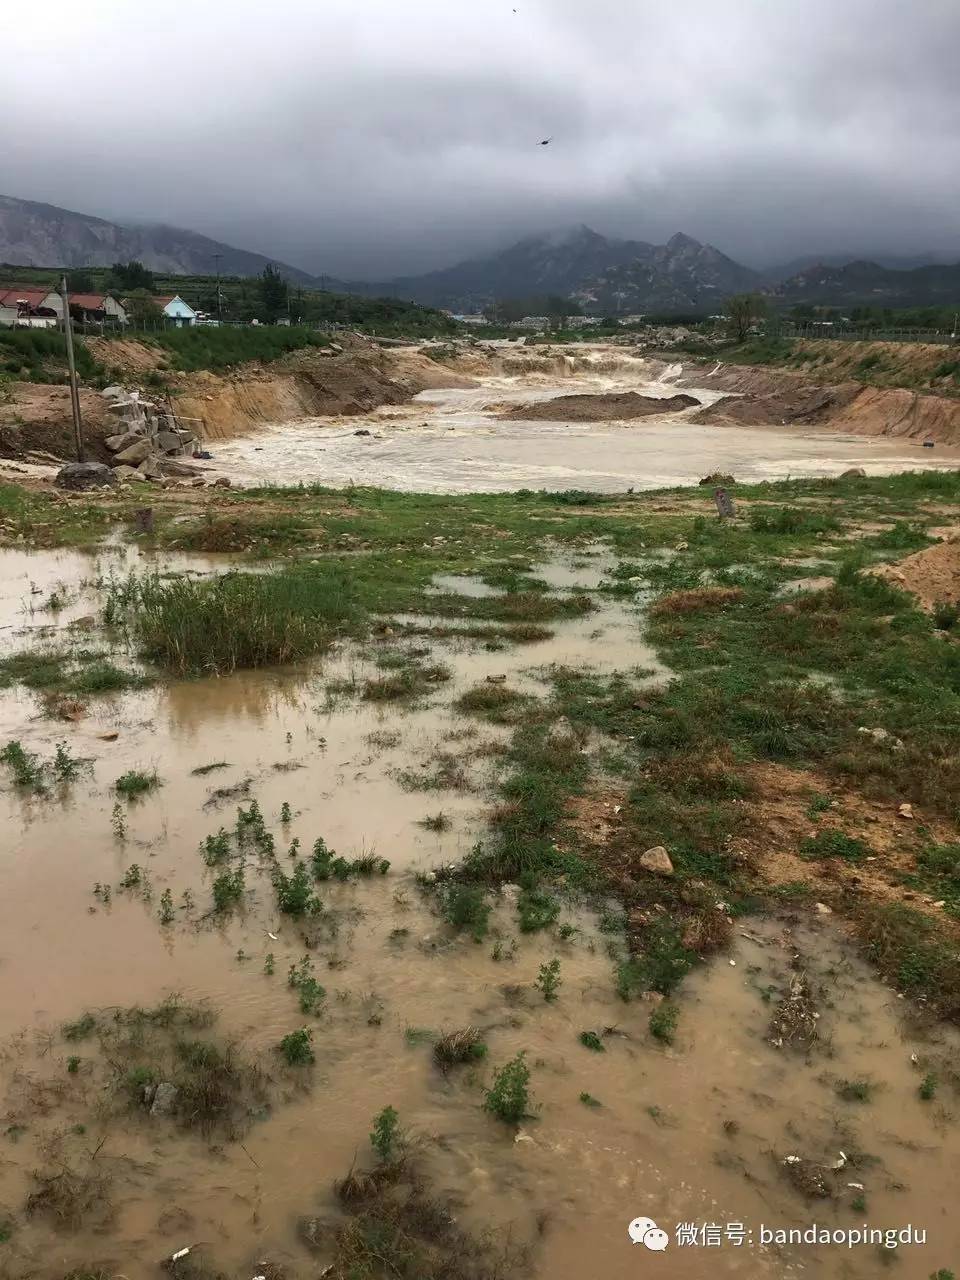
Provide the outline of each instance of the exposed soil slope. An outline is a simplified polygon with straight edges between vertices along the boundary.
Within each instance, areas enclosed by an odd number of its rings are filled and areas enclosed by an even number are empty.
[[[615,420],[627,420],[679,411],[701,404],[698,400],[688,394],[680,394],[667,398],[646,397],[635,392],[624,393],[564,395],[546,400],[517,405],[507,409],[497,415],[502,420],[556,420],[585,422]]]
[[[697,423],[755,425],[827,424],[830,428],[869,435],[887,435],[960,444],[960,400],[920,393],[901,388],[882,388],[851,381],[823,384],[800,372],[722,364],[714,370],[685,372],[683,383],[725,389],[737,394],[720,400],[693,416]]]
[[[939,604],[960,604],[960,531],[948,540],[915,553],[894,564],[883,565],[872,571],[877,575],[903,588],[916,596],[924,609],[931,610]]]
[[[203,439],[223,439],[249,431],[259,424],[318,415],[364,413],[382,404],[403,403],[425,388],[470,385],[472,380],[412,350],[383,350],[366,342],[356,342],[341,354],[325,356],[314,350],[299,351],[275,363],[242,365],[229,373],[165,374],[169,390],[148,389],[148,396],[172,407],[180,418],[195,420]],[[61,385],[16,382],[9,402],[0,405],[0,457],[23,459],[35,450],[66,458],[73,456],[73,431],[68,387]],[[106,343],[101,351],[93,339],[89,344],[95,357],[124,372],[124,381],[136,387],[165,354],[133,340]],[[81,389],[81,402],[88,456],[93,459],[110,460],[102,441],[116,427],[98,391]]]

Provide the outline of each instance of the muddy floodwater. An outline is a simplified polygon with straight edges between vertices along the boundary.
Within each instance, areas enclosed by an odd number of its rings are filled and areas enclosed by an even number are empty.
[[[716,426],[690,422],[697,408],[627,422],[591,423],[498,420],[507,405],[574,393],[634,391],[664,399],[676,394],[679,363],[654,379],[640,358],[623,356],[618,370],[593,373],[579,365],[561,380],[552,375],[486,376],[470,389],[431,390],[418,395],[411,404],[346,419],[318,418],[262,428],[247,437],[211,444],[216,468],[245,485],[307,483],[379,485],[406,491],[448,492],[504,492],[522,488],[556,490],[575,488],[600,492],[621,492],[695,483],[707,473],[732,473],[742,482],[833,476],[855,466],[877,475],[960,465],[960,449],[939,444],[934,452],[923,448],[919,441],[863,436],[811,428]],[[683,385],[705,407],[726,393]]]
[[[927,1244],[899,1247],[891,1275],[918,1280],[960,1261],[960,1128],[948,1102],[920,1102],[914,1053],[957,1054],[957,1036],[937,1027],[921,1042],[904,1030],[903,1003],[854,957],[833,922],[810,912],[737,922],[733,948],[686,979],[677,1042],[662,1046],[648,1032],[650,1003],[620,1001],[612,984],[611,937],[598,911],[567,904],[557,930],[519,933],[513,893],[499,894],[484,942],[451,932],[414,876],[462,857],[482,834],[505,730],[456,715],[451,701],[488,675],[541,691],[549,663],[585,664],[670,678],[641,637],[636,602],[617,600],[582,618],[558,623],[550,640],[496,652],[457,638],[431,643],[432,660],[447,662],[454,677],[412,710],[359,702],[341,688],[373,671],[368,653],[347,646],[302,669],[185,682],[97,699],[76,723],[44,717],[37,696],[20,687],[0,691],[0,735],[49,760],[59,741],[87,762],[75,779],[31,797],[0,778],[0,1220],[13,1226],[0,1251],[0,1276],[60,1279],[72,1268],[97,1263],[107,1275],[146,1276],[178,1249],[201,1242],[226,1276],[249,1280],[264,1257],[306,1278],[323,1272],[296,1232],[301,1215],[339,1215],[332,1181],[368,1158],[371,1117],[390,1103],[418,1144],[433,1188],[451,1197],[463,1227],[530,1244],[537,1280],[804,1276],[856,1280],[881,1274],[878,1246],[763,1244],[761,1229],[913,1227],[927,1232]],[[174,991],[219,1010],[218,1028],[278,1081],[270,1105],[239,1142],[209,1141],[144,1111],[107,1106],[91,1042],[65,1043],[59,1027],[87,1012],[156,1004]],[[318,837],[348,859],[371,853],[390,860],[390,871],[369,881],[322,884],[324,929],[307,941],[305,923],[278,914],[269,880],[250,865],[243,908],[220,918],[209,913],[211,875],[197,848],[255,797],[284,861],[294,839],[306,853]],[[70,634],[97,610],[109,575],[153,565],[210,574],[225,561],[199,557],[151,559],[116,547],[100,554],[0,552],[5,649]],[[22,1210],[37,1171],[93,1160],[112,1179],[110,1223],[60,1230]],[[285,977],[307,949],[328,997],[314,1028],[316,1063],[303,1084],[277,1069],[276,1043],[305,1021]],[[771,1009],[801,969],[818,997],[819,1042],[810,1056],[770,1044]],[[495,1068],[523,1049],[531,1067],[532,1113],[517,1132],[482,1110],[482,1088]],[[444,1076],[432,1062],[431,1038],[470,1022],[483,1029],[490,1059]],[[614,562],[600,551],[534,568],[558,589],[595,585]],[[458,790],[415,790],[408,780],[441,752],[456,753],[465,772]],[[114,780],[129,770],[157,771],[161,786],[123,807],[124,833],[116,834]],[[790,1178],[791,1157],[829,1170],[836,1198],[804,1199]],[[669,1233],[665,1259],[630,1241],[627,1224],[642,1215]],[[559,1000],[548,1005],[534,986],[540,965],[559,956],[564,980]],[[869,1077],[875,1089],[869,1104],[841,1100],[836,1084]],[[604,1031],[605,1053],[590,1052],[577,1039],[586,1028]],[[148,889],[118,887],[132,863],[141,867]],[[38,606],[55,588],[68,603],[56,616]],[[176,917],[161,924],[157,905],[169,888]],[[438,833],[419,824],[440,810],[450,823]],[[678,1243],[679,1223],[701,1232],[696,1243]],[[426,437],[404,434],[410,458]],[[471,582],[442,580],[437,588],[469,590]],[[114,886],[108,903],[94,885]],[[545,482],[531,460],[530,483]]]

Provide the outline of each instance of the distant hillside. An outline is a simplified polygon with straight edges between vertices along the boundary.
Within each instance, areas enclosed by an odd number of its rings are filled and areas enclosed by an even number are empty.
[[[0,196],[0,262],[17,265],[77,267],[108,266],[117,261],[139,260],[154,271],[181,275],[210,274],[216,269],[215,255],[221,255],[220,269],[224,275],[251,276],[261,273],[271,258],[235,248],[194,232],[165,226],[124,227],[106,220],[41,203]],[[283,263],[276,263],[289,280],[309,285],[318,283],[309,274]]]
[[[653,247],[642,242],[611,240],[584,226],[567,231],[527,237],[501,252],[421,275],[397,278],[383,283],[349,286],[358,290],[383,292],[456,311],[473,312],[499,299],[539,296],[550,294],[566,297],[574,293],[586,280],[594,278],[610,267],[628,262],[638,254],[648,252]]]
[[[942,305],[960,305],[960,263],[949,265],[928,265],[906,270],[890,269],[874,262],[856,261],[842,266],[817,265],[792,276],[770,291],[774,301],[787,305],[806,303],[822,305],[845,306],[864,304],[894,308]]]
[[[712,247],[678,233],[663,247],[640,241],[609,239],[583,225],[567,232],[528,237],[501,252],[419,276],[399,278],[377,285],[351,285],[354,290],[383,292],[455,311],[477,311],[498,300],[556,295],[575,298],[589,311],[629,312],[656,310],[688,311],[716,306],[730,293],[758,287],[760,275],[736,263]]]
[[[719,311],[728,295],[756,290],[762,281],[758,273],[737,263],[712,246],[678,232],[664,246],[645,246],[645,251],[624,264],[609,267],[592,280],[586,281],[574,294],[588,311],[611,313],[658,311]]]

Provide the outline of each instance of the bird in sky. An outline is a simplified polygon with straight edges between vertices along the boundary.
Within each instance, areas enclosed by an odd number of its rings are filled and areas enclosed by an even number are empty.
[[[538,145],[542,146],[546,146],[552,141],[552,137],[549,137],[540,141]]]

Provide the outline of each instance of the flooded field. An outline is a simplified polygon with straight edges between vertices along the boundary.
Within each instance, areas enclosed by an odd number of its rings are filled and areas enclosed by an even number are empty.
[[[960,1141],[953,1093],[918,1096],[924,1072],[955,1070],[958,1036],[940,1023],[904,1020],[905,1004],[857,959],[834,920],[808,903],[734,921],[731,946],[686,978],[678,1029],[650,1021],[662,997],[622,1000],[613,981],[626,927],[619,904],[570,894],[546,928],[525,929],[516,884],[494,891],[480,940],[439,914],[444,868],[483,840],[509,728],[464,715],[456,700],[475,686],[542,695],[557,664],[590,672],[634,672],[640,688],[661,686],[671,675],[640,635],[642,596],[603,596],[592,613],[552,623],[550,637],[505,649],[456,633],[432,639],[426,616],[396,617],[378,639],[297,667],[162,684],[103,696],[66,722],[44,714],[42,696],[17,685],[0,691],[0,737],[49,762],[61,742],[75,764],[36,793],[3,777],[0,873],[0,1276],[148,1275],[186,1247],[172,1275],[312,1277],[331,1274],[334,1233],[346,1214],[333,1182],[373,1163],[368,1135],[378,1112],[395,1107],[420,1176],[472,1238],[528,1251],[484,1275],[624,1280],[667,1268],[672,1276],[873,1277],[892,1255],[874,1243],[774,1245],[761,1230],[917,1228],[928,1242],[896,1249],[895,1275],[920,1280],[960,1260],[960,1230],[951,1204],[960,1176]],[[118,544],[99,553],[0,551],[5,649],[82,638],[96,647],[106,584],[132,570],[208,574],[229,566],[225,557],[149,554]],[[141,1092],[158,1078],[130,1073],[146,1052],[163,1059],[167,1023],[151,1015],[172,993],[216,1012],[216,1034],[257,1067],[253,1102],[232,1126],[204,1132],[144,1106]],[[276,872],[308,863],[317,841],[347,860],[389,860],[372,875],[318,880],[317,909],[300,918],[277,910]],[[410,706],[361,700],[356,693],[397,650],[447,674]],[[594,589],[618,564],[606,548],[584,547],[532,567],[555,593]],[[521,1052],[530,1071],[528,1112],[518,1125],[504,1124],[482,1106],[495,1071]],[[442,1071],[433,1052],[439,1036],[466,1026],[477,1028],[487,1055]],[[626,1226],[644,1216],[669,1233],[668,1259],[632,1244]],[[290,1066],[276,1050],[281,1039],[308,1026],[315,1063]],[[472,576],[444,576],[433,587],[474,599],[498,590]],[[215,910],[215,879],[243,865],[243,886],[229,910]],[[70,1221],[63,1178],[88,1179],[78,1220]],[[138,797],[117,793],[116,780],[135,773],[149,780]],[[791,1001],[803,1003],[804,1035],[783,1030]],[[305,972],[326,990],[305,1013]],[[610,745],[596,732],[579,749],[594,756]],[[200,853],[222,828],[238,842]],[[552,994],[542,972],[557,961],[560,987]],[[237,810],[245,811],[254,842],[245,845]],[[201,1255],[210,1270],[186,1270]]]
[[[638,358],[620,357],[620,370],[591,373],[579,367],[561,380],[548,374],[482,376],[477,387],[426,391],[407,406],[385,408],[361,417],[309,420],[268,427],[250,436],[213,444],[216,469],[247,485],[319,482],[336,486],[352,483],[386,485],[399,490],[454,493],[505,492],[522,488],[557,490],[576,488],[597,492],[621,492],[695,483],[707,473],[734,473],[742,483],[794,477],[835,476],[852,467],[863,467],[869,474],[884,475],[902,470],[960,466],[960,449],[939,445],[935,456],[918,442],[845,434],[814,428],[711,426],[688,421],[697,408],[623,423],[513,422],[496,418],[508,404],[549,399],[574,392],[599,393],[630,390],[665,399],[675,394],[679,363],[655,378]],[[722,391],[684,386],[705,406],[721,399]]]

